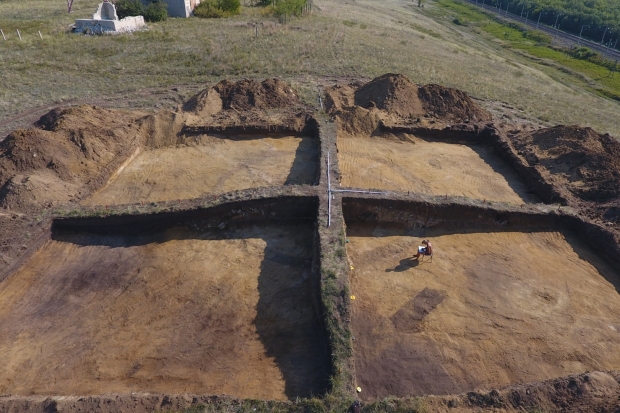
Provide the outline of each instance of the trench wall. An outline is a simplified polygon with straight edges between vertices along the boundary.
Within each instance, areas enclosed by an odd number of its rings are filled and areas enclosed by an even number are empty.
[[[346,224],[375,225],[407,229],[448,228],[455,230],[498,231],[496,232],[539,230],[551,231],[556,230],[568,230],[575,233],[595,251],[616,268],[620,268],[620,244],[612,231],[576,216],[570,215],[555,211],[544,213],[526,211],[502,210],[475,205],[467,205],[454,203],[434,204],[427,202],[420,202],[352,197],[343,197],[343,213]]]
[[[494,149],[496,154],[513,168],[519,176],[542,201],[548,204],[557,203],[568,205],[567,197],[551,184],[547,182],[536,168],[528,165],[515,152],[508,138],[502,135],[491,123],[483,126],[475,124],[459,124],[440,129],[418,127],[390,126],[382,125],[381,129],[386,132],[397,133],[409,133],[426,140],[431,141],[469,145],[474,144],[485,144]]]
[[[223,204],[208,208],[198,208],[186,211],[100,217],[78,217],[58,218],[53,221],[52,228],[52,237],[63,231],[78,231],[104,235],[134,235],[138,233],[155,233],[175,226],[192,225],[199,223],[201,228],[210,227],[217,228],[223,224],[227,227],[236,227],[264,223],[274,224],[316,220],[318,205],[318,197],[308,196],[294,196],[234,202]]]
[[[310,116],[306,118],[304,122],[297,125],[284,124],[278,125],[250,124],[246,124],[234,126],[208,125],[183,125],[180,132],[181,134],[191,136],[205,134],[214,134],[231,135],[235,134],[246,135],[272,134],[293,135],[300,134],[313,137],[318,139],[319,135],[318,129],[319,123],[315,118]]]

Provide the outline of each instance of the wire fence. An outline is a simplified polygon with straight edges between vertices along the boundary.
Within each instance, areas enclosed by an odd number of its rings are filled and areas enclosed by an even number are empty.
[[[40,30],[33,33],[24,33],[17,29],[13,32],[6,32],[2,29],[0,29],[0,35],[3,41],[9,41],[13,39],[18,39],[16,40],[22,41],[26,38],[33,38],[43,40],[43,36]]]

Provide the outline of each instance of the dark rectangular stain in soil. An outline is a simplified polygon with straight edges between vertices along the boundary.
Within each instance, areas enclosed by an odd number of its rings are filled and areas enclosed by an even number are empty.
[[[395,328],[401,332],[410,333],[415,333],[421,331],[421,324],[425,317],[437,307],[445,298],[445,293],[441,291],[426,288],[418,294],[404,305],[390,318]]]

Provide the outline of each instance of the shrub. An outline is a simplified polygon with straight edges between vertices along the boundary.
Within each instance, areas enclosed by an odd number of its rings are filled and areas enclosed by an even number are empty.
[[[552,41],[552,37],[547,34],[541,31],[533,30],[529,30],[525,33],[525,37],[536,42],[538,44],[550,44]]]
[[[217,18],[224,17],[224,12],[218,8],[215,1],[203,1],[195,8],[194,12],[194,16],[204,18]]]
[[[118,17],[120,19],[131,16],[137,16],[144,15],[144,8],[140,0],[115,0],[115,5]]]
[[[575,58],[582,60],[592,60],[593,58],[597,58],[599,57],[597,53],[586,47],[579,47],[575,48],[570,51],[570,55]]]
[[[303,7],[306,3],[306,0],[276,0],[275,11],[276,16],[286,15],[300,15]]]
[[[225,12],[229,13],[232,15],[239,14],[240,10],[240,0],[218,0],[217,4],[219,8]]]
[[[240,0],[208,0],[202,2],[195,8],[194,13],[195,17],[208,18],[215,18],[226,17],[240,13]]]
[[[166,20],[168,16],[168,6],[166,2],[162,1],[155,1],[150,4],[145,8],[144,13],[144,17],[146,21],[151,22],[157,22]]]

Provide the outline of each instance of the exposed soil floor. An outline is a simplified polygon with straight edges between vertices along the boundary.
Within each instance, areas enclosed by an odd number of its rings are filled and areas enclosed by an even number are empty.
[[[165,201],[195,198],[209,193],[213,194],[264,186],[302,184],[315,184],[318,171],[318,140],[307,137],[290,136],[237,139],[208,136],[201,136],[196,138],[197,145],[148,150],[140,154],[119,173],[102,189],[84,203],[88,205],[105,205]]]
[[[311,262],[313,255],[313,228],[310,224],[273,227],[254,227],[238,230],[198,233],[177,229],[150,236],[120,237],[77,234],[60,234],[50,241],[19,270],[0,285],[0,394],[27,395],[79,395],[140,392],[228,394],[243,398],[286,399],[320,393],[325,389],[329,371],[329,361],[311,294]]]
[[[422,239],[389,230],[349,228],[347,250],[354,269],[351,274],[352,316],[357,383],[362,389],[361,397],[368,400],[394,395],[452,394],[558,377],[579,372],[620,368],[620,279],[617,272],[588,249],[573,234],[556,232],[446,233],[428,233],[435,250],[433,262],[419,263],[411,259]]]
[[[402,141],[377,137],[346,136],[338,136],[339,162],[342,175],[341,186],[348,187],[405,191],[410,191],[430,195],[466,196],[472,198],[521,204],[525,202],[535,202],[536,198],[510,167],[485,147],[480,145],[466,145],[437,142],[428,142],[418,138],[410,137],[411,141]]]

